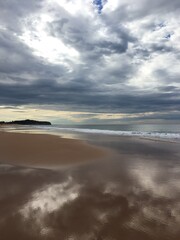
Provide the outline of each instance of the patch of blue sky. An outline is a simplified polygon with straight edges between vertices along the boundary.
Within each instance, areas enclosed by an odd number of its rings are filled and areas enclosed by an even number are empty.
[[[101,14],[104,4],[108,1],[106,0],[93,0],[93,4],[97,6],[98,12],[100,14]]]

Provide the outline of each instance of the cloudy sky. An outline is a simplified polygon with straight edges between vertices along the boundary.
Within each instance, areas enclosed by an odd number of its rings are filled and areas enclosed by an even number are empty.
[[[0,0],[0,120],[6,120],[30,118],[48,120],[57,123],[114,123],[135,122],[180,122],[180,0],[174,0],[103,0],[33,0],[29,1],[19,0]]]

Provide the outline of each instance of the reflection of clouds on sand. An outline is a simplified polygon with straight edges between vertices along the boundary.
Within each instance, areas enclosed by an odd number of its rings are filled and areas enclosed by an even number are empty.
[[[180,235],[179,224],[180,226],[180,206],[179,202],[180,198],[180,169],[178,165],[174,166],[168,165],[164,162],[164,163],[148,159],[148,161],[140,161],[134,162],[129,170],[129,175],[134,177],[134,182],[138,187],[132,188],[131,197],[128,198],[129,203],[135,207],[136,211],[132,216],[130,220],[125,224],[130,228],[139,231],[145,232],[154,239],[161,239],[162,235],[166,239],[174,239],[174,236]]]
[[[119,240],[119,235],[124,240],[132,240],[136,239],[141,240],[179,240],[180,232],[180,169],[178,163],[174,161],[163,161],[151,158],[145,159],[133,158],[135,159],[120,159],[101,162],[95,162],[91,164],[78,166],[56,171],[52,170],[46,170],[11,167],[6,168],[6,170],[0,171],[0,184],[6,186],[7,190],[0,191],[5,193],[3,198],[0,198],[0,234],[5,231],[3,240],[14,239],[7,236],[12,236],[18,233],[19,228],[22,235],[20,239],[25,240],[33,239],[38,240],[42,239],[53,240],[60,239],[65,240],[69,239],[74,240]],[[12,222],[11,232],[8,231],[10,222]],[[8,211],[1,206],[8,206]]]
[[[140,205],[137,212],[133,216],[126,224],[126,226],[137,231],[141,231],[147,233],[148,235],[153,237],[153,239],[176,239],[175,235],[176,236],[180,235],[179,224],[180,226],[180,205],[179,203],[169,202],[164,202],[160,200],[155,201],[151,201],[151,199],[148,199],[148,201],[141,201]]]
[[[73,185],[73,180],[70,176],[66,181],[61,183],[49,184],[39,189],[32,193],[32,196],[26,204],[21,208],[19,212],[23,216],[24,220],[30,220],[35,222],[33,223],[37,225],[41,228],[41,234],[45,234],[50,231],[48,231],[48,227],[44,227],[45,223],[45,219],[47,215],[51,213],[61,209],[62,208],[64,204],[68,203],[74,200],[78,197],[80,185],[74,184]]]
[[[180,194],[180,167],[176,166],[177,167],[168,167],[163,165],[162,162],[146,161],[139,161],[138,163],[136,162],[132,167],[129,174],[134,177],[135,182],[139,184],[141,190],[146,191],[150,191],[153,195],[154,197],[158,197],[173,198]]]
[[[12,165],[6,164],[0,164],[0,171],[1,173],[6,170],[12,169],[14,167]]]

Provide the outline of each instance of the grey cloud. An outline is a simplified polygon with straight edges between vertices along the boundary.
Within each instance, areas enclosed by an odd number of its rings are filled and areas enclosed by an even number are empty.
[[[167,83],[179,83],[180,81],[180,72],[178,73],[176,72],[172,72],[171,69],[161,68],[160,69],[156,69],[153,74],[161,81]]]
[[[23,25],[23,17],[27,17],[30,13],[33,13],[39,10],[42,6],[43,0],[38,1],[34,0],[29,1],[19,0],[7,0],[5,1],[0,1],[0,7],[1,11],[0,18],[0,24],[8,29],[8,31],[17,32],[21,32],[21,28]]]
[[[43,81],[26,86],[26,85],[19,84],[8,86],[10,85],[0,84],[0,100],[2,104],[18,105],[35,104],[54,104],[56,108],[62,110],[63,106],[66,106],[68,110],[84,111],[88,109],[89,110],[94,112],[129,113],[158,112],[161,111],[173,111],[177,109],[180,103],[179,95],[172,93],[163,93],[159,94],[139,95],[141,94],[134,95],[126,93],[126,94],[120,92],[119,94],[110,93],[106,93],[90,86],[88,82],[86,85],[83,81],[80,85],[80,83],[75,83],[74,86],[71,82],[68,84],[58,84],[57,82],[47,81]]]
[[[151,52],[173,52],[173,50],[174,50],[172,46],[167,46],[166,44],[158,43],[159,44],[155,43],[157,44],[153,44],[149,47],[151,48]]]
[[[162,86],[158,88],[160,90],[158,91],[167,92],[175,92],[177,95],[179,93],[180,89],[177,87],[170,85],[166,86]]]
[[[96,34],[101,26],[97,24],[93,26],[92,21],[83,16],[76,17],[69,15],[66,12],[66,16],[56,20],[49,25],[49,30],[52,35],[60,38],[66,43],[79,50],[82,54],[86,54],[88,58],[92,53],[97,58],[103,55],[108,55],[114,53],[125,53],[128,47],[128,42],[134,42],[136,39],[128,33],[127,29],[121,26],[117,28],[110,28],[106,26],[109,35],[109,39],[115,35],[117,39],[117,41],[100,39],[96,39]]]
[[[14,36],[4,31],[0,31],[0,53],[1,51],[0,60],[0,69],[1,73],[21,72],[26,70],[29,68],[29,64],[31,61],[31,65],[35,65],[36,61],[31,54],[29,49],[24,45]]]
[[[140,0],[135,2],[131,0],[126,3],[120,3],[118,8],[115,9],[111,15],[106,15],[106,13],[104,13],[104,18],[109,22],[115,24],[119,24],[119,20],[127,22],[130,21],[143,18],[152,15],[161,14],[162,18],[164,14],[168,14],[172,13],[177,15],[180,7],[180,3],[179,0],[174,0],[170,1],[166,0],[158,0],[160,1],[153,0],[149,2],[148,0]]]
[[[66,70],[64,66],[48,65],[41,59],[39,59],[33,55],[30,48],[23,43],[15,36],[8,32],[4,31],[0,31],[0,81],[8,81],[12,82],[17,82],[22,83],[27,82],[31,79],[26,78],[23,74],[29,74],[30,78],[34,79],[37,81],[43,77],[50,78],[55,79],[60,77],[64,74]]]
[[[165,13],[163,12],[168,13],[172,11],[175,12],[173,11],[178,11],[178,10],[180,7],[180,2],[177,0],[167,1],[169,0],[164,0],[156,1],[154,0],[150,2],[147,0],[141,2],[143,2],[143,8],[149,9],[147,11],[147,12],[152,13],[156,12],[159,13],[157,12]]]
[[[32,49],[19,39],[22,33],[24,26],[30,30],[35,38],[33,16],[27,20],[29,14],[44,12],[43,7],[47,4],[44,0],[39,2],[35,1],[28,2],[22,1],[5,1],[0,3],[0,26],[5,26],[0,28],[0,104],[4,106],[13,105],[17,107],[21,105],[37,104],[50,106],[50,108],[77,111],[113,113],[135,113],[175,111],[179,108],[180,104],[178,83],[179,85],[179,73],[173,69],[173,67],[177,64],[179,56],[179,50],[175,40],[177,31],[168,25],[168,14],[174,17],[174,19],[178,18],[177,12],[179,8],[179,1],[168,1],[162,0],[158,2],[153,0],[150,3],[144,0],[138,0],[134,9],[131,1],[121,6],[110,13],[103,8],[101,15],[93,16],[78,15],[76,14],[72,15],[61,7],[52,7],[45,14],[50,14],[53,19],[52,22],[47,23],[45,29],[51,37],[62,40],[66,47],[71,47],[79,52],[79,57],[78,61],[73,61],[64,55],[64,62],[58,64],[52,63],[35,55]],[[153,87],[153,85],[148,89],[142,86],[134,86],[130,84],[130,79],[136,79],[139,72],[144,63],[152,62],[155,55],[164,56],[174,56],[172,63],[172,68],[163,68],[157,65],[151,71],[152,76],[158,82],[157,86]],[[166,39],[164,34],[160,37],[148,39],[144,41],[141,39],[148,34],[157,34],[158,37],[162,29],[167,30],[167,34],[175,34],[170,38]],[[139,27],[134,29],[131,25],[132,23]],[[66,64],[70,65],[70,71],[66,66]],[[165,116],[156,114],[160,118]],[[158,21],[155,19],[160,15]],[[179,116],[170,115],[175,118]]]

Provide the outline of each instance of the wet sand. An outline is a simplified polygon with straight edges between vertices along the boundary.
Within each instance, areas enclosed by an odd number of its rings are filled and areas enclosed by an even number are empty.
[[[56,136],[45,134],[33,134],[5,132],[0,131],[0,162],[5,163],[17,165],[30,166],[49,167],[58,166],[69,164],[75,164],[80,162],[84,162],[97,159],[104,157],[108,155],[107,151],[88,144],[82,141],[73,139],[67,139]]]
[[[0,240],[7,240],[15,239],[28,240],[55,240],[59,239],[64,240],[174,240],[180,240],[180,145],[175,143],[161,142],[135,138],[123,137],[92,135],[84,135],[79,137],[88,141],[96,146],[108,148],[114,151],[113,155],[101,161],[86,161],[86,164],[81,165],[77,164],[63,169],[44,169],[25,167],[20,167],[4,164],[0,164]]]

